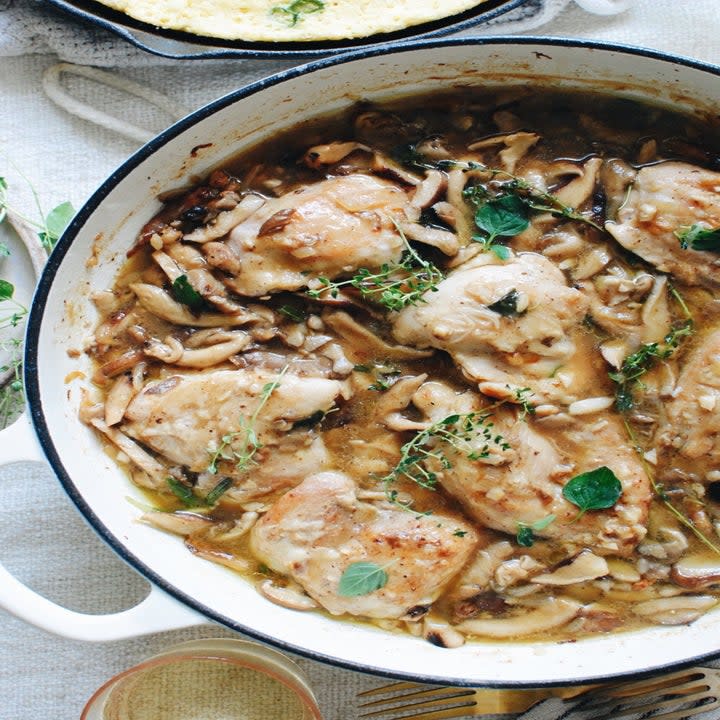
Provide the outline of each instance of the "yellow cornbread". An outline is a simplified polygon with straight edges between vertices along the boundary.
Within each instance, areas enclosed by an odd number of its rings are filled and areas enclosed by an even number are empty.
[[[99,0],[105,5],[139,20],[162,28],[188,32],[197,35],[233,40],[281,42],[336,40],[365,37],[376,34],[396,31],[463,12],[481,4],[483,0],[197,0]]]

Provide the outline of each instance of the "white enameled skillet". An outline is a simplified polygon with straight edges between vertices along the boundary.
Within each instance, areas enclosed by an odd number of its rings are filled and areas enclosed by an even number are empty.
[[[334,620],[320,614],[296,612],[270,603],[231,571],[191,555],[179,540],[135,521],[140,511],[125,498],[140,495],[106,455],[98,438],[78,420],[77,409],[90,366],[80,351],[97,318],[89,298],[92,291],[109,287],[140,227],[159,209],[158,193],[185,184],[229,156],[303,120],[341,109],[359,99],[376,100],[470,85],[521,83],[589,91],[599,90],[716,117],[720,86],[720,68],[647,50],[570,40],[531,38],[496,38],[485,40],[426,41],[376,48],[310,63],[240,89],[183,119],[139,150],[104,183],[78,213],[50,258],[34,298],[27,337],[25,368],[31,422],[21,421],[0,435],[0,462],[45,456],[69,496],[98,534],[121,556],[156,586],[147,601],[121,615],[90,617],[68,612],[37,596],[4,571],[0,575],[0,606],[54,632],[88,640],[113,639],[212,620],[283,648],[347,668],[420,681],[497,686],[535,686],[573,683],[647,673],[720,655],[720,613],[712,612],[689,626],[655,628],[568,643],[469,643],[459,649],[441,649],[412,636],[391,634],[371,626]]]

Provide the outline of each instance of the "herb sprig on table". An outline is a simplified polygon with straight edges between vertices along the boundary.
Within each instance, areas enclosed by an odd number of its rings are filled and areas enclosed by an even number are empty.
[[[0,429],[6,427],[21,410],[25,400],[21,376],[23,341],[17,337],[6,337],[8,330],[21,327],[26,319],[28,309],[15,298],[15,286],[8,280],[0,278],[0,333],[4,334],[0,341],[0,348],[7,356],[0,368],[0,375],[9,378],[0,389]],[[9,211],[37,231],[38,238],[47,252],[51,251],[75,212],[70,202],[63,202],[44,215],[37,192],[30,186],[40,219],[37,221],[23,215],[9,205],[8,196],[8,183],[4,177],[0,177],[0,223],[6,222]],[[0,242],[0,262],[10,256],[10,247]]]

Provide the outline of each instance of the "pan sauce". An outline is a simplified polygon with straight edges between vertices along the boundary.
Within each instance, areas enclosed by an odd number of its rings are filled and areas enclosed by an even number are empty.
[[[143,514],[146,522],[184,537],[190,551],[243,573],[270,600],[300,610],[318,609],[409,631],[438,644],[456,647],[467,638],[564,639],[647,625],[689,623],[717,604],[720,576],[720,450],[716,404],[720,396],[720,335],[712,232],[720,223],[717,127],[624,100],[502,89],[387,107],[357,106],[347,116],[300,128],[237,159],[190,191],[172,194],[142,232],[115,287],[96,297],[101,319],[89,351],[97,361],[98,402],[89,397],[82,414],[106,439],[158,510]]]

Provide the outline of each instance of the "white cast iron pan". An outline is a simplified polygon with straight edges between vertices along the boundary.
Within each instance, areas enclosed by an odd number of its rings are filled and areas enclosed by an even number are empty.
[[[614,92],[617,96],[645,99],[678,109],[713,114],[720,92],[720,68],[644,50],[576,41],[529,38],[497,38],[483,41],[432,41],[379,48],[315,62],[256,83],[213,103],[181,121],[138,151],[103,184],[77,216],[49,259],[33,304],[27,339],[26,382],[34,433],[26,422],[17,424],[0,437],[1,462],[37,456],[36,440],[68,494],[99,535],[158,588],[140,606],[121,615],[90,618],[68,612],[35,595],[3,571],[0,577],[0,605],[53,632],[91,640],[106,640],[192,624],[208,618],[285,649],[351,669],[422,681],[499,686],[565,684],[644,673],[720,655],[720,613],[711,613],[689,626],[656,628],[569,643],[469,643],[460,649],[441,649],[419,639],[309,613],[300,613],[271,604],[240,578],[220,566],[194,557],[179,540],[135,521],[140,512],[125,497],[140,496],[104,452],[98,438],[76,418],[81,388],[90,372],[86,358],[77,352],[97,321],[89,292],[109,287],[140,227],[159,209],[158,192],[183,185],[227,157],[305,119],[344,108],[359,98],[378,99],[472,84],[521,83]]]

